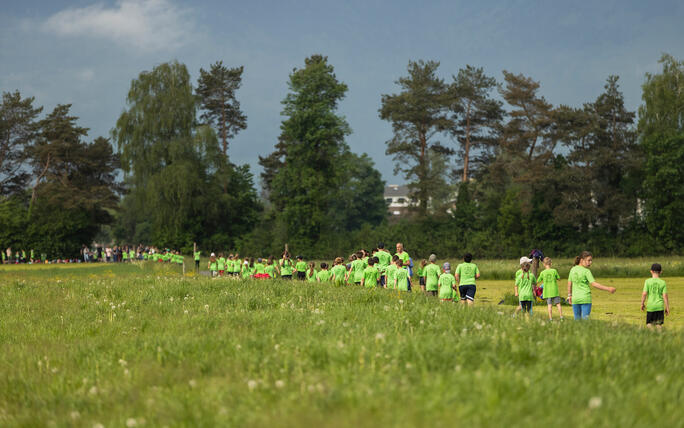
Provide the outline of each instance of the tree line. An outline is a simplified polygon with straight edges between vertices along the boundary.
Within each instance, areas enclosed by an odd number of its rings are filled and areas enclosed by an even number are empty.
[[[4,93],[0,110],[0,246],[33,248],[51,255],[68,256],[95,240],[189,249],[194,241],[206,248],[234,249],[255,254],[278,253],[285,242],[305,256],[334,256],[384,240],[402,241],[414,252],[453,255],[469,250],[480,257],[515,256],[537,246],[564,256],[589,247],[602,254],[631,255],[681,252],[684,241],[684,84],[684,63],[664,54],[660,73],[645,75],[639,112],[626,110],[617,75],[607,77],[603,93],[580,107],[550,104],[540,93],[541,84],[530,77],[505,71],[501,81],[468,64],[446,80],[440,76],[437,61],[409,61],[406,75],[396,81],[397,92],[381,96],[378,115],[392,125],[392,138],[384,143],[398,173],[406,179],[416,204],[408,218],[390,222],[383,195],[384,183],[371,157],[352,152],[344,139],[353,131],[337,107],[348,90],[324,55],[313,55],[290,73],[282,111],[281,133],[270,154],[260,154],[260,190],[248,166],[232,163],[229,154],[230,142],[249,123],[236,96],[242,84],[243,67],[227,67],[220,61],[201,71],[194,86],[186,66],[174,60],[141,73],[131,83],[124,110],[109,136],[87,141],[88,129],[79,126],[68,105],[60,105],[44,117],[32,97],[22,97],[18,91]]]

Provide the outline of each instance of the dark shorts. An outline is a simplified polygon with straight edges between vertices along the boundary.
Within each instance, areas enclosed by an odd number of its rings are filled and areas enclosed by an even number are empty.
[[[302,280],[306,280],[306,272],[303,272],[297,271],[297,279]]]
[[[419,277],[419,284],[420,286],[424,286],[426,285],[425,282],[425,277]]]
[[[532,307],[532,301],[520,301],[520,305],[522,309],[523,312],[530,312]]]
[[[431,296],[436,296],[438,295],[438,291],[434,290],[429,290],[431,291],[427,291],[427,294]],[[449,300],[451,300],[450,298]]]
[[[290,280],[292,279],[292,275],[291,274],[289,275],[281,275],[281,278],[285,280]]]
[[[647,312],[646,323],[646,324],[663,325],[664,323],[664,311],[655,311],[653,312]]]
[[[473,301],[475,296],[476,290],[476,286],[474,285],[461,285],[462,286],[459,286],[460,300],[469,300]]]

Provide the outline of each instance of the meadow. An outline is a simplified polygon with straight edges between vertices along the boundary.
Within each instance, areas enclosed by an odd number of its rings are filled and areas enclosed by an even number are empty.
[[[0,426],[138,427],[143,426],[466,426],[641,426],[657,424],[684,427],[684,413],[680,405],[684,392],[683,318],[676,309],[683,298],[684,278],[666,275],[673,311],[661,333],[642,328],[644,317],[638,307],[644,272],[633,278],[596,275],[599,282],[619,287],[615,295],[594,291],[594,307],[591,322],[544,321],[545,312],[536,307],[533,318],[512,317],[514,307],[496,304],[512,287],[511,281],[487,277],[478,283],[477,307],[467,308],[414,293],[278,281],[217,280],[180,274],[180,268],[149,264],[120,265],[0,266]]]

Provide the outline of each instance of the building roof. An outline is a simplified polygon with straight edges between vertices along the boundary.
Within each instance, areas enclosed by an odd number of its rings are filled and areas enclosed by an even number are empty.
[[[410,192],[408,186],[404,185],[387,185],[384,189],[384,197],[408,197]]]

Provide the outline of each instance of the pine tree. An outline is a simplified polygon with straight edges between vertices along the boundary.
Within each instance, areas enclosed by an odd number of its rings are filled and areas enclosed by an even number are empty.
[[[450,86],[449,91],[452,98],[450,108],[454,115],[454,125],[451,131],[462,147],[463,159],[463,166],[462,181],[467,182],[469,178],[468,174],[472,158],[471,151],[492,145],[492,140],[503,116],[502,103],[492,98],[490,94],[496,86],[496,80],[485,75],[482,68],[477,68],[467,65],[465,69],[460,69],[457,76],[453,76],[453,82]]]
[[[401,93],[382,96],[382,105],[379,111],[381,119],[391,122],[394,136],[387,144],[386,154],[393,155],[395,162],[395,172],[402,172],[406,178],[410,180],[410,187],[414,190],[413,194],[419,201],[419,213],[423,216],[427,215],[429,202],[439,184],[429,178],[435,176],[430,169],[430,151],[437,152],[449,156],[454,152],[433,139],[436,135],[444,132],[452,127],[452,122],[448,117],[449,97],[446,84],[436,73],[439,63],[434,61],[421,61],[409,61],[408,70],[408,77],[401,77],[395,83],[401,87]]]
[[[196,91],[200,100],[200,107],[203,111],[201,118],[205,123],[216,127],[222,144],[223,154],[227,156],[228,140],[234,137],[238,132],[247,128],[247,118],[240,108],[240,104],[236,97],[236,93],[242,83],[243,66],[230,68],[223,65],[222,60],[212,64],[209,72],[201,68]]]

